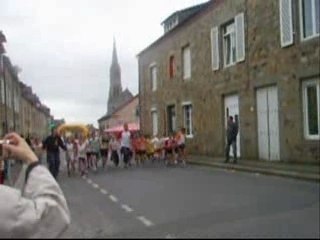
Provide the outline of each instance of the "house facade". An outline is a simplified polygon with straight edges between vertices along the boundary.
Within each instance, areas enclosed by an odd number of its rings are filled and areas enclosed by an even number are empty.
[[[14,131],[25,136],[29,135],[43,138],[49,134],[49,126],[51,117],[50,114],[50,109],[41,103],[38,97],[32,92],[32,88],[27,86],[19,80],[18,72],[15,66],[13,66],[9,58],[5,55],[1,55],[0,88],[0,134],[2,136],[8,132]]]
[[[115,109],[113,113],[100,119],[98,122],[99,122],[99,127],[100,131],[103,131],[109,128],[115,127],[121,125],[125,123],[132,123],[139,124],[139,115],[138,111],[139,107],[139,97],[137,94],[136,96],[132,98],[116,109]]]
[[[138,55],[139,73],[140,110],[141,114],[140,124],[143,131],[165,136],[183,126],[187,128],[188,152],[217,157],[224,157],[226,123],[229,116],[238,117],[240,124],[238,140],[238,154],[241,158],[274,161],[301,162],[319,162],[320,118],[320,76],[319,1],[315,0],[271,0],[267,1],[249,0],[214,0],[202,5],[197,12],[172,27],[164,26],[165,34],[145,49]],[[181,11],[170,16],[177,19]]]

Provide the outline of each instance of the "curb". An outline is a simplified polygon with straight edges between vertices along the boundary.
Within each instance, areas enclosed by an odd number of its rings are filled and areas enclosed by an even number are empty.
[[[244,166],[238,165],[234,165],[222,163],[210,163],[202,161],[194,161],[190,160],[192,161],[188,161],[188,164],[194,165],[205,166],[223,169],[229,169],[241,171],[246,172],[252,172],[259,173],[267,175],[279,176],[284,177],[297,179],[315,182],[320,182],[320,175],[316,174],[304,173],[295,172],[291,171],[286,171],[274,169],[269,169],[253,167]]]

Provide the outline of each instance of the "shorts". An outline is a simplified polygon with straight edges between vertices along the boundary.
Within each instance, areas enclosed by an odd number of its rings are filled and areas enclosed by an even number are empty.
[[[145,155],[146,153],[146,151],[144,150],[137,150],[136,153],[138,155]]]
[[[108,155],[109,150],[107,149],[100,149],[101,156],[103,157],[107,157]]]

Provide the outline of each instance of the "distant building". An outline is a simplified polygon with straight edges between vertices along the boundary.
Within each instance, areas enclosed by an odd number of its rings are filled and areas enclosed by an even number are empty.
[[[106,118],[107,119],[111,119],[115,116],[114,113],[124,106],[129,102],[134,101],[132,100],[136,99],[128,89],[122,90],[121,75],[121,69],[118,60],[116,45],[115,41],[114,40],[113,46],[112,63],[110,69],[110,81],[109,96],[108,101],[107,112],[102,118],[98,120],[99,124],[99,128],[101,129],[106,126],[109,125],[105,123]],[[116,119],[113,121],[117,121]]]
[[[133,97],[132,93],[127,89],[124,91],[122,91],[121,74],[121,69],[118,60],[116,46],[115,40],[114,42],[113,48],[112,63],[110,69],[110,85],[109,89],[108,110],[107,114],[112,114],[114,110],[118,108],[121,105],[129,100]]]
[[[116,109],[115,110],[112,114],[105,116],[98,121],[99,123],[99,129],[102,131],[106,129],[121,125],[125,123],[134,123],[139,124],[139,95],[137,95],[124,103]]]

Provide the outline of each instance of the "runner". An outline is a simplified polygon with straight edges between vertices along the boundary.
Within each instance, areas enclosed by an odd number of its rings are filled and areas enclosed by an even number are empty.
[[[120,145],[119,141],[114,134],[112,134],[111,139],[109,145],[109,152],[111,155],[110,154],[110,159],[114,164],[117,168],[119,165],[119,159]]]
[[[176,163],[181,162],[184,167],[186,164],[186,147],[185,143],[186,139],[185,134],[186,130],[185,128],[181,128],[181,130],[176,134],[175,139],[175,140],[177,144],[176,149],[175,148],[176,153],[175,164],[178,164]]]
[[[5,178],[5,165],[3,160],[0,160],[0,185],[4,184]]]
[[[174,137],[175,134],[173,133],[171,134],[170,134],[169,138],[165,141],[164,145],[165,151],[165,163],[168,167],[169,164],[173,164],[175,159],[175,151],[176,143]]]
[[[74,140],[70,137],[68,137],[66,141],[66,149],[67,147],[66,156],[67,165],[68,177],[72,176],[71,175],[71,169],[74,173],[75,171],[75,157],[74,152],[75,154],[74,145]]]
[[[84,139],[82,135],[79,140],[78,149],[78,158],[81,176],[89,174],[87,170],[88,168],[88,163],[86,157],[86,153],[88,144],[87,140]]]
[[[153,164],[155,159],[154,157],[155,151],[154,145],[151,139],[150,135],[146,135],[145,137],[146,153],[147,159],[152,161]]]
[[[132,147],[131,134],[128,129],[128,123],[124,124],[124,130],[121,134],[121,150],[122,158],[124,162],[124,168],[126,168],[129,166],[131,166],[130,159],[132,156]]]
[[[109,144],[109,138],[104,132],[100,137],[100,153],[102,161],[102,166],[104,169],[106,165],[108,160]]]

